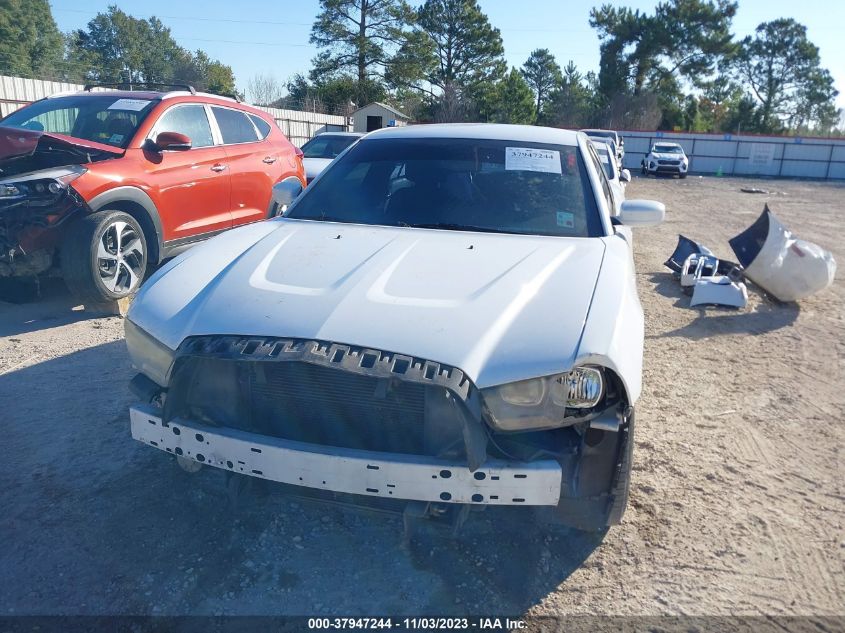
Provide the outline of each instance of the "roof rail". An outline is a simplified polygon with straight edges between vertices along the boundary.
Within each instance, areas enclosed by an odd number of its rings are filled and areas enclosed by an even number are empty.
[[[119,89],[130,90],[143,89],[149,87],[158,87],[179,88],[188,91],[193,95],[197,93],[194,87],[187,84],[150,82],[142,81],[137,82],[133,81],[111,82],[104,83],[86,84],[82,90],[90,92],[93,88],[100,87],[110,87]]]
[[[220,97],[228,98],[240,103],[241,101],[237,93],[224,93],[208,93]]]

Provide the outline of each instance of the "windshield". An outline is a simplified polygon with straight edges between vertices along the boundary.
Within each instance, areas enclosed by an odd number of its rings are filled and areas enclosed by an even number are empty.
[[[350,145],[359,138],[355,136],[322,134],[312,139],[302,146],[303,158],[321,158],[332,159],[337,156]]]
[[[365,224],[560,236],[599,236],[603,230],[585,168],[577,147],[495,140],[442,138],[434,139],[364,139],[337,161],[291,207],[286,216],[292,218]]]
[[[653,149],[654,153],[675,153],[680,154],[684,152],[680,146],[673,145],[655,145]]]
[[[158,100],[127,98],[120,98],[105,94],[78,95],[45,99],[15,111],[0,122],[0,125],[65,135],[118,147],[125,148],[131,140],[140,124]]]

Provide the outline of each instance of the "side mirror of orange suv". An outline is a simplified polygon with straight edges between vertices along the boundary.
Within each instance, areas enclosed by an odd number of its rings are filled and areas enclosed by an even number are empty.
[[[187,136],[183,134],[175,132],[162,132],[156,136],[154,143],[154,148],[158,151],[163,151],[167,150],[176,151],[183,151],[191,149],[192,145],[191,139]]]

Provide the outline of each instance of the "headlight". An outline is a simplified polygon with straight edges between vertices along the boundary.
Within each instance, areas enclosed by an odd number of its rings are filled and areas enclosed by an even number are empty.
[[[23,194],[19,188],[13,184],[0,184],[0,199],[12,199],[21,197]]]
[[[0,200],[21,198],[26,196],[43,197],[58,196],[66,191],[71,183],[88,170],[82,166],[70,166],[65,168],[65,173],[52,178],[43,178],[27,177],[11,182],[0,183]]]
[[[484,402],[495,426],[502,431],[522,431],[555,428],[565,425],[566,409],[589,409],[600,403],[605,393],[604,377],[601,369],[596,367],[576,367],[567,373],[510,383],[482,390]]]
[[[163,387],[167,386],[171,367],[176,353],[160,342],[128,319],[125,319],[125,335],[127,347],[134,367],[158,384]]]

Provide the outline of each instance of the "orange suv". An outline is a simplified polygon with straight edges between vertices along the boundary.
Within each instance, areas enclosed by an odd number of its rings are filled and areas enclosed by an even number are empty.
[[[271,191],[279,182],[298,191],[306,185],[301,150],[292,145],[267,113],[225,97],[198,93],[191,87],[171,92],[102,90],[93,92],[89,85],[84,92],[52,96],[33,103],[0,120],[0,277],[32,277],[60,273],[73,293],[85,303],[119,299],[137,290],[148,268],[195,243],[236,226],[265,219],[278,213]]]

